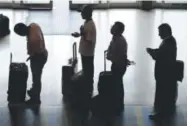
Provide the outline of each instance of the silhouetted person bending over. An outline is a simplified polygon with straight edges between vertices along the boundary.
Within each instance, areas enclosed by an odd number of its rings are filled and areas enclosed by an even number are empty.
[[[15,25],[14,30],[18,35],[25,36],[27,37],[27,52],[29,56],[30,64],[32,75],[32,82],[33,80],[32,88],[28,91],[27,92],[31,99],[26,102],[28,104],[39,104],[41,103],[40,99],[41,87],[41,79],[43,68],[47,60],[48,54],[48,53],[45,46],[45,42],[42,31],[39,25],[32,23],[28,26],[22,23],[19,23]]]
[[[155,49],[147,48],[147,51],[155,61],[155,69],[156,89],[155,96],[154,109],[155,113],[154,114],[149,116],[151,119],[156,119],[164,117],[170,115],[174,111],[176,102],[177,86],[177,81],[175,75],[175,66],[177,51],[176,41],[172,34],[172,31],[170,26],[168,25],[170,24],[163,23],[165,24],[161,24],[158,28],[159,31],[159,35],[161,38],[163,40],[158,49]]]

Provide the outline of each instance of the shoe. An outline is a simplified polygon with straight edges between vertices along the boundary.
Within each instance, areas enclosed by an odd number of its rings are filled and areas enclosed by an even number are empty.
[[[40,105],[42,103],[40,102],[42,101],[38,100],[31,99],[25,102],[27,106],[28,105]]]
[[[27,93],[29,96],[30,97],[32,97],[33,93],[32,95],[32,90],[28,90]]]
[[[162,115],[159,113],[153,113],[155,114],[150,114],[149,117],[149,119],[153,120],[157,120],[162,118]]]

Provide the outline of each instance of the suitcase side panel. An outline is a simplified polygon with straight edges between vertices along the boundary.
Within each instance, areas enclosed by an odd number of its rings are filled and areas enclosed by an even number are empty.
[[[69,94],[71,89],[70,85],[71,81],[71,77],[73,76],[74,72],[74,70],[72,66],[63,66],[62,69],[62,94],[65,95]]]
[[[27,87],[28,71],[28,67],[24,64],[20,65],[20,64],[11,63],[10,67],[9,76],[8,90],[7,92],[8,96],[7,100],[10,102],[24,102],[25,100],[25,96]],[[21,69],[15,69],[16,68],[14,67],[19,68]],[[20,67],[21,65],[21,68]]]

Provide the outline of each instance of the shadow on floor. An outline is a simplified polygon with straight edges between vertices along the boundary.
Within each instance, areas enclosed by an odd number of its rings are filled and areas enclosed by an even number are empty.
[[[163,120],[162,120],[155,122],[149,120],[148,117],[149,112],[151,108],[150,107],[140,106],[125,106],[125,110],[123,111],[121,115],[112,117],[102,116],[92,116],[91,112],[83,109],[74,109],[67,104],[63,104],[62,106],[54,107],[46,107],[44,112],[44,110],[43,106],[39,107],[40,106],[25,107],[27,106],[9,106],[9,117],[10,115],[9,124],[11,126],[44,126],[49,125],[49,126],[53,125],[66,126],[186,126],[186,112],[182,107],[178,107],[177,110],[176,114],[170,118]],[[2,117],[6,120],[8,118],[6,117]],[[50,118],[45,118],[48,117]]]

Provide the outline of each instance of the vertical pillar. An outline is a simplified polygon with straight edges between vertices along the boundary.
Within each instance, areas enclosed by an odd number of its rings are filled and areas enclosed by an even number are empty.
[[[154,9],[154,3],[156,3],[156,1],[140,1],[140,9],[147,11],[149,11],[153,9]]]

